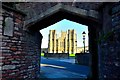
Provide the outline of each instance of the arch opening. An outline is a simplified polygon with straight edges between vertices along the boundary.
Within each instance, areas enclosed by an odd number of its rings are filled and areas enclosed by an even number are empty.
[[[33,22],[34,23],[26,28],[31,32],[32,30],[32,32],[36,32],[37,30],[37,32],[42,29],[47,27],[48,26],[53,24],[63,19],[67,19],[81,24],[86,25],[88,26],[89,36],[89,51],[91,55],[92,62],[91,66],[92,74],[92,78],[97,79],[98,79],[98,48],[97,48],[98,46],[97,39],[99,35],[99,33],[97,32],[99,29],[100,23],[99,25],[98,21],[93,18],[87,17],[89,16],[84,16],[73,13],[75,12],[71,13],[70,11],[59,9],[61,10],[59,10],[55,13],[49,16],[49,15],[44,17],[44,18],[41,19],[37,21]]]

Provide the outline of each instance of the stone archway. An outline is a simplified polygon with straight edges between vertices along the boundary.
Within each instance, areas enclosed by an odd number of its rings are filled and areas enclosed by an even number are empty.
[[[72,3],[62,3],[66,5],[58,4],[57,2],[53,3],[45,3],[39,2],[41,3],[17,3],[18,7],[17,9],[16,9],[12,7],[16,7],[14,5],[12,6],[10,2],[8,7],[8,5],[3,5],[2,3],[2,9],[0,9],[0,46],[1,44],[0,51],[0,69],[2,76],[0,74],[0,78],[22,78],[26,79],[31,78],[38,78],[39,76],[39,70],[40,64],[39,66],[40,60],[40,44],[42,36],[39,32],[39,30],[48,26],[64,18],[83,24],[85,24],[89,26],[89,39],[90,51],[92,55],[92,75],[94,79],[92,80],[97,80],[98,76],[99,76],[99,79],[111,79],[111,78],[115,79],[120,78],[119,73],[120,66],[119,64],[120,60],[119,56],[120,50],[120,34],[119,36],[120,30],[119,28],[120,24],[119,16],[120,10],[120,4],[119,2],[113,3],[93,3],[75,2],[73,6]],[[101,40],[97,51],[97,45],[96,40],[99,35],[102,36],[102,40]],[[27,18],[23,18],[25,17],[24,11],[27,15]],[[100,18],[98,13],[98,12],[95,11],[99,11],[100,14]],[[106,38],[104,40],[104,37],[108,37]],[[98,68],[99,70],[99,75],[98,73]],[[108,33],[110,33],[109,37]]]
[[[97,45],[98,47],[97,41],[96,41],[98,37],[98,33],[97,33],[99,30],[100,25],[99,20],[99,13],[95,11],[91,10],[87,10],[75,8],[71,6],[67,6],[62,4],[59,4],[51,8],[39,15],[37,19],[32,18],[34,19],[30,21],[32,22],[27,21],[29,22],[26,22],[26,26],[25,28],[29,31],[27,32],[31,32],[33,33],[38,32],[38,30],[45,28],[50,25],[55,23],[65,18],[66,19],[77,22],[81,24],[87,25],[88,26],[89,36],[89,47],[91,48],[89,48],[92,59],[92,66],[91,64],[92,72],[92,78],[96,79],[97,80],[98,78],[98,52]]]

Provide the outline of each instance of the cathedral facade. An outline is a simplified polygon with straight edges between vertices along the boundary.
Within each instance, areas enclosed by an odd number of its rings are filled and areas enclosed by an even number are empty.
[[[61,31],[61,34],[57,34],[56,31],[57,30],[50,30],[49,33],[49,38],[48,49],[48,53],[76,53],[77,51],[77,35],[74,29],[73,30],[69,30],[65,32],[63,31]]]

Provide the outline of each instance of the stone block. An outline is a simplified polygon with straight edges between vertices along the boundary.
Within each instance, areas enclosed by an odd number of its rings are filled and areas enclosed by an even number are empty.
[[[94,10],[89,10],[88,15],[88,16],[98,18],[98,12]]]
[[[4,64],[0,62],[0,66],[2,66]]]
[[[5,53],[3,52],[9,53],[11,51],[9,50],[2,50],[2,51],[4,54],[2,55],[5,55]],[[6,54],[7,55],[12,55],[10,54]]]
[[[4,65],[8,65],[12,62],[9,61],[3,61]]]
[[[0,23],[0,29],[2,29],[2,25]]]
[[[0,33],[2,33],[2,29],[0,29]]]
[[[3,19],[3,18],[0,14],[0,21],[4,20]]]
[[[0,66],[0,72],[2,70],[2,66]]]
[[[13,28],[14,26],[13,19],[9,17],[8,16],[5,20],[4,35],[11,36],[13,36]]]
[[[5,65],[1,68],[4,70],[11,69],[15,69],[17,67],[14,65]]]
[[[15,47],[11,47],[10,50],[13,51],[17,51],[17,48]]]
[[[0,20],[0,24],[1,26],[3,22]]]
[[[18,27],[14,27],[14,29],[18,31],[20,29]]]
[[[11,73],[8,75],[15,75],[15,72]]]
[[[14,65],[14,63],[18,63],[19,64],[21,62],[17,61],[11,61]]]

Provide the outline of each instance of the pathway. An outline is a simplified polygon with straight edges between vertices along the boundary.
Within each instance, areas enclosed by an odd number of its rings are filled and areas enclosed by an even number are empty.
[[[45,77],[49,80],[50,79],[54,80],[61,79],[59,80],[68,79],[72,79],[73,80],[77,79],[82,80],[86,79],[90,72],[90,68],[86,66],[79,65],[67,62],[55,60],[56,59],[52,60],[54,59],[47,59],[42,57],[41,62],[41,75],[45,76],[41,78],[45,78]]]

